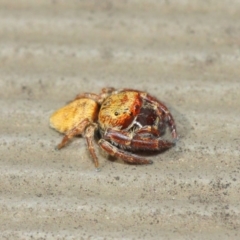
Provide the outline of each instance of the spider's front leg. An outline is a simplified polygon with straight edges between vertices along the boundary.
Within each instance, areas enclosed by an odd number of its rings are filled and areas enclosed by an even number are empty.
[[[166,106],[156,98],[148,94],[142,93],[142,98],[147,100],[147,101],[151,102],[151,104],[155,105],[156,109],[160,119],[163,114],[167,120],[166,121],[168,125],[169,129],[170,128],[174,144],[175,143],[176,143],[178,139],[178,133],[177,135],[176,125],[174,119],[172,115]]]
[[[130,152],[125,151],[116,147],[117,146],[112,145],[111,143],[104,139],[100,139],[98,143],[101,148],[109,154],[114,157],[120,158],[125,162],[133,164],[152,164],[152,161],[138,156],[138,155],[133,154]]]
[[[147,132],[149,133],[149,135],[142,135],[142,133],[146,133],[147,129],[147,128],[144,127],[146,131],[141,131],[141,129],[135,132],[130,132],[122,130],[111,129],[107,129],[104,135],[104,139],[110,142],[112,142],[121,147],[121,148],[125,148],[134,151],[143,150],[154,151],[158,151],[165,150],[172,147],[174,143],[160,138],[150,134],[151,132]]]

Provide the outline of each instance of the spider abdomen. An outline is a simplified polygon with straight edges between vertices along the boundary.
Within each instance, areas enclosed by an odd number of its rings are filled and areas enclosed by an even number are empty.
[[[93,122],[96,121],[98,115],[99,107],[96,101],[92,100],[93,99],[81,98],[83,99],[78,99],[71,102],[53,113],[50,118],[50,126],[58,131],[62,133],[66,133],[67,132],[76,126],[77,124],[85,119],[88,119]]]

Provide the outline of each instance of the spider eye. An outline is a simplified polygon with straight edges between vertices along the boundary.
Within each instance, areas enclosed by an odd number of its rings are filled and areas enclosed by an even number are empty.
[[[120,114],[117,112],[114,113],[116,117],[117,116]]]

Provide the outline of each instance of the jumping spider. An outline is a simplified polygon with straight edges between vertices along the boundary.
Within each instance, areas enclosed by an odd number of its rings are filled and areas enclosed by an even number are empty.
[[[154,97],[145,92],[131,89],[116,90],[113,88],[103,88],[100,94],[88,93],[78,94],[75,99],[64,107],[56,111],[50,118],[50,126],[60,132],[65,134],[61,142],[56,148],[60,149],[65,146],[70,139],[77,135],[82,135],[86,140],[88,148],[97,169],[99,164],[93,143],[94,139],[94,133],[98,131],[101,137],[98,144],[102,149],[112,156],[120,158],[127,163],[138,164],[151,164],[152,161],[131,153],[138,151],[159,151],[167,149],[175,145],[178,137],[174,120],[167,107],[161,102]],[[166,125],[170,128],[173,141],[164,140],[160,137],[165,133]]]

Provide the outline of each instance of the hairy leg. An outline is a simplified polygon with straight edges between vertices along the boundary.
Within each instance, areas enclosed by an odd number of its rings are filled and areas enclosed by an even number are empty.
[[[138,156],[129,152],[127,152],[114,146],[110,143],[107,141],[103,139],[100,139],[98,143],[102,149],[112,156],[120,158],[124,161],[128,163],[137,164],[152,164],[152,161]]]
[[[176,128],[176,125],[174,119],[172,115],[166,106],[157,99],[156,98],[149,95],[150,94],[142,93],[142,98],[143,98],[151,102],[151,104],[155,105],[160,119],[161,119],[163,114],[164,114],[165,118],[167,118],[167,123],[170,129],[172,136],[174,140],[174,144],[178,139],[178,136]]]
[[[88,120],[90,119],[85,119],[65,134],[60,144],[58,144],[57,149],[60,149],[64,147],[74,136],[82,134],[84,130],[87,126],[88,125],[92,123]]]
[[[92,124],[87,127],[85,131],[84,136],[87,142],[88,149],[91,155],[95,165],[96,169],[99,170],[99,164],[97,156],[95,150],[94,145],[93,141],[94,143],[94,133],[96,129],[97,125],[93,124],[95,125]]]
[[[117,91],[114,88],[110,87],[108,88],[103,88],[100,94],[90,93],[82,93],[77,95],[73,101],[78,99],[85,98],[89,98],[99,103],[100,105],[103,101],[103,100],[110,95],[115,91]]]
[[[103,137],[104,139],[108,141],[113,142],[120,147],[128,149],[132,151],[142,150],[155,151],[159,151],[164,150],[170,148],[174,145],[174,143],[154,136],[145,136],[138,133],[134,133],[121,130],[112,129],[108,128]]]
[[[152,126],[146,125],[148,126],[144,126],[138,129],[135,133],[136,134],[147,134],[152,135],[156,137],[159,137],[160,134],[159,131],[156,126]]]

